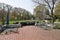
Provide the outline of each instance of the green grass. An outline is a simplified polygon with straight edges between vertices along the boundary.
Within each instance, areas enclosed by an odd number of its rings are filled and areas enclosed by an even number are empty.
[[[60,22],[60,19],[56,19],[55,23],[56,22]]]
[[[14,21],[9,21],[9,23],[10,25],[16,22],[32,22],[36,20],[15,20],[17,21],[12,20]],[[1,20],[0,22],[0,26],[2,24]],[[6,22],[5,23],[6,25]]]
[[[28,20],[17,20],[15,21],[9,21],[9,23],[10,25],[16,22],[24,22]],[[1,20],[0,22],[0,26],[2,24]],[[5,21],[5,23],[6,23],[6,22]]]
[[[9,21],[9,24],[12,24],[16,22],[24,22],[28,20],[18,20],[16,21]]]
[[[55,25],[54,29],[60,29],[60,23],[56,23],[56,27]]]

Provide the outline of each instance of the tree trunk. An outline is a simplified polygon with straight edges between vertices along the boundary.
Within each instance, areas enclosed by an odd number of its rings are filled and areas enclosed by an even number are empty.
[[[54,24],[54,19],[53,8],[51,11],[51,20],[52,18],[51,23]]]

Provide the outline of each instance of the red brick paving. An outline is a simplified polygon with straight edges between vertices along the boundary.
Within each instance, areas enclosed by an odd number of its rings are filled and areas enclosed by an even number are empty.
[[[60,30],[49,30],[51,31],[45,30],[43,29],[38,27],[32,26],[26,26],[22,28],[19,28],[19,33],[13,33],[6,35],[0,35],[0,40],[60,40]]]

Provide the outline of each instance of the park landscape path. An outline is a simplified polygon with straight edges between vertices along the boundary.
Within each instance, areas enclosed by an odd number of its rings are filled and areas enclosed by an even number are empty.
[[[3,34],[5,35],[0,35],[0,40],[60,40],[60,30],[55,29],[51,30],[45,30],[41,28],[33,26],[23,26],[25,27],[21,28],[18,29],[19,33],[12,33],[7,35]]]

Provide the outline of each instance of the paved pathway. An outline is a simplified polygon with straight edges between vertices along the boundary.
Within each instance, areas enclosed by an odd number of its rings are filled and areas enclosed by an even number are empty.
[[[0,35],[0,40],[60,40],[60,30],[50,30],[50,31],[42,29],[38,27],[32,26],[26,26],[22,28],[19,28],[19,33],[13,33],[6,35]]]

